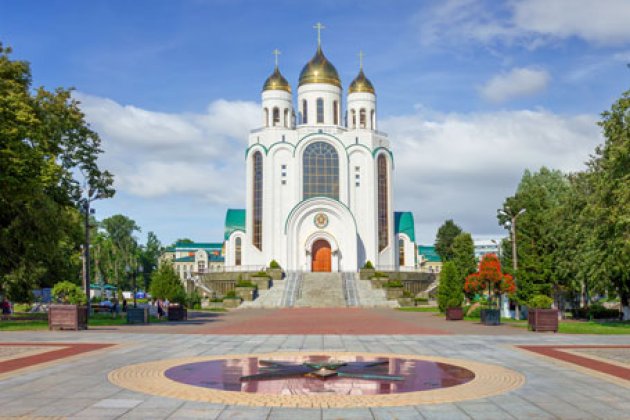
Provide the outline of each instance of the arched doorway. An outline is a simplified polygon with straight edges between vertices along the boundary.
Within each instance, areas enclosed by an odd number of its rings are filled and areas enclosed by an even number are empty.
[[[313,243],[312,250],[312,265],[311,272],[331,272],[331,247],[329,242],[323,239],[319,239]]]

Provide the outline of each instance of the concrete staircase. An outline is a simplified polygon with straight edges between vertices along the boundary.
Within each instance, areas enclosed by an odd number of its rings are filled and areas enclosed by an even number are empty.
[[[342,273],[303,273],[301,292],[294,306],[297,307],[347,307],[344,293]]]
[[[358,280],[358,273],[356,283],[361,307],[384,307],[395,308],[400,306],[396,300],[386,300],[386,293],[384,289],[373,289],[369,280]]]
[[[283,297],[285,293],[286,280],[274,280],[271,288],[263,291],[259,291],[259,296],[253,301],[243,302],[239,307],[239,309],[243,308],[277,308],[282,306]]]

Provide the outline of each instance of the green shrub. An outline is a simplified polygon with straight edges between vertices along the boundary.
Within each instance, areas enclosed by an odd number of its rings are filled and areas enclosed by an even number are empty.
[[[550,309],[553,303],[553,299],[545,295],[540,295],[540,294],[532,297],[528,302],[528,307],[532,309]]]
[[[414,295],[410,292],[406,290],[404,291],[403,292],[402,297],[405,298],[412,298],[413,296]]]
[[[233,299],[238,297],[235,290],[231,290],[227,292],[225,296],[225,299]]]
[[[281,267],[278,262],[275,259],[271,261],[269,265],[269,268],[274,269],[280,269]]]
[[[380,272],[376,271],[371,278],[379,279],[380,278],[388,278],[388,275],[382,272]]]
[[[99,296],[95,296],[91,298],[91,303],[100,303],[102,300],[103,299]]]
[[[187,295],[186,302],[186,306],[190,308],[197,309],[201,308],[201,295],[196,291],[192,291],[191,293]]]
[[[27,303],[17,303],[13,304],[13,311],[16,312],[29,312],[31,309],[31,305]]]
[[[419,297],[415,298],[415,301],[419,303],[427,303],[429,302],[429,298],[423,297]]]
[[[600,303],[593,303],[588,310],[588,314],[590,318],[597,319],[601,319],[618,318],[620,312],[616,309],[610,309],[606,308]]]
[[[438,288],[437,295],[438,305],[441,312],[443,312],[448,308],[461,307],[464,299],[463,286],[463,280],[458,272],[454,262],[448,261],[444,263],[440,276],[440,282]]]
[[[221,302],[224,300],[220,298],[213,298],[208,301],[213,302]]]
[[[402,288],[403,286],[402,282],[398,280],[391,280],[393,281],[389,281],[384,284],[384,287],[389,288]]]
[[[178,303],[184,306],[187,302],[187,295],[178,275],[174,270],[172,265],[168,263],[163,263],[157,270],[152,273],[151,278],[150,294],[155,299],[167,299],[172,303]]]
[[[371,261],[367,260],[365,264],[364,263],[363,269],[370,269],[370,270],[374,269],[374,267]]]
[[[256,285],[250,281],[247,281],[241,280],[236,283],[235,287],[256,287]]]
[[[262,278],[267,277],[268,279],[269,275],[267,272],[263,271],[260,271],[252,275],[252,277],[260,277]]]
[[[480,318],[481,316],[481,310],[483,309],[485,309],[480,306],[474,309],[466,315],[467,317],[474,318]]]
[[[52,294],[55,299],[67,304],[73,304],[82,305],[87,303],[87,299],[86,296],[81,288],[75,284],[69,281],[63,281],[56,284],[55,285],[52,290]]]

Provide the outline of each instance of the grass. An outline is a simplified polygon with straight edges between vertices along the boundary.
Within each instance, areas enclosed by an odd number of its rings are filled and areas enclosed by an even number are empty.
[[[439,312],[439,311],[438,307],[426,307],[418,306],[416,307],[404,307],[396,308],[400,311],[409,312]]]
[[[623,334],[630,334],[630,321],[561,321],[559,325],[559,332],[566,334],[612,334],[616,335]]]
[[[0,321],[0,331],[40,330],[44,329],[48,329],[48,322],[45,314],[43,314],[43,320],[30,320],[24,321],[18,320],[4,321]],[[88,326],[107,326],[126,325],[126,315],[122,313],[119,314],[117,318],[112,318],[111,314],[107,313],[97,313],[91,315],[88,321]],[[157,323],[166,322],[167,320],[151,316],[150,321],[152,323]],[[19,316],[21,314],[15,314]]]
[[[227,312],[227,309],[225,308],[200,308],[196,309],[189,309],[189,313],[190,311],[197,312]]]

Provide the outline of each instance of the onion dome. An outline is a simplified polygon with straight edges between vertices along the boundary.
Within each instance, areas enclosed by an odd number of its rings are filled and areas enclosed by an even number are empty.
[[[349,94],[354,93],[365,92],[375,94],[375,90],[371,82],[365,75],[362,68],[361,68],[357,77],[353,80],[349,86],[348,92]]]
[[[299,81],[299,86],[311,83],[318,83],[331,84],[341,88],[341,84],[339,76],[336,69],[324,55],[320,46],[318,46],[317,52],[309,62],[305,65],[300,74]]]
[[[288,82],[280,72],[278,66],[276,66],[274,71],[266,80],[263,86],[263,91],[270,90],[283,90],[291,94],[291,88]]]

